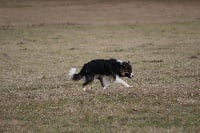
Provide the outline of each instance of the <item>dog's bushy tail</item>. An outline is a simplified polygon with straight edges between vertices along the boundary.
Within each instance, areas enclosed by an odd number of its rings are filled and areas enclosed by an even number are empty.
[[[69,72],[69,76],[70,80],[72,80],[76,81],[80,80],[83,76],[79,74],[76,74],[76,68],[71,68]]]

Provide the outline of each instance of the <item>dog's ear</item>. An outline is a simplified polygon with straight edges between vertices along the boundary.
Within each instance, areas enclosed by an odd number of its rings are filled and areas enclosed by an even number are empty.
[[[130,61],[128,61],[128,64],[130,64]]]

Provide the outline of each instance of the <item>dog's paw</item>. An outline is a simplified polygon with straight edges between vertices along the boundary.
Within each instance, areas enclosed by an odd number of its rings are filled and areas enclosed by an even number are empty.
[[[86,87],[85,88],[84,86],[83,91],[86,91]]]
[[[126,88],[130,88],[134,86],[127,85]]]

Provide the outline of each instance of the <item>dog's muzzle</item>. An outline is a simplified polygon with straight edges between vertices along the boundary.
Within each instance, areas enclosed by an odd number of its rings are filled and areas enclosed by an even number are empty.
[[[125,76],[129,78],[135,77],[134,76],[134,74],[132,73],[126,73]]]
[[[134,77],[134,75],[135,74],[131,73],[130,78]]]

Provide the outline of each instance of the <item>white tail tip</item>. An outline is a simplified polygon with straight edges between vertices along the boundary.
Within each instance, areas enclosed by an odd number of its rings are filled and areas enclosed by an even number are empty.
[[[73,76],[76,72],[76,68],[71,68],[69,72],[69,77],[71,80]]]

